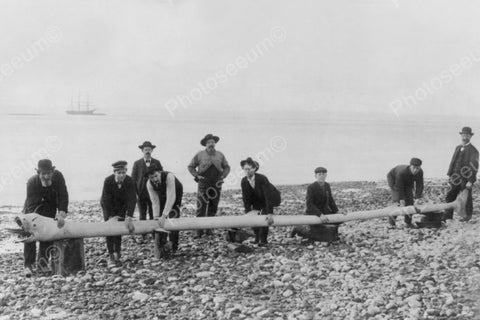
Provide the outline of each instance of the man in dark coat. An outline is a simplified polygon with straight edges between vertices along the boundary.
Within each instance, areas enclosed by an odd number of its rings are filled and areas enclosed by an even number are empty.
[[[387,181],[391,191],[393,203],[399,203],[400,206],[409,206],[414,204],[414,199],[419,199],[422,197],[424,186],[424,174],[421,167],[422,161],[417,158],[412,158],[409,165],[398,165],[390,170],[387,176]],[[412,225],[412,219],[410,215],[405,215],[405,222],[410,228]],[[396,226],[395,217],[389,217],[389,222],[391,226]],[[415,196],[414,198],[413,191],[415,188]]]
[[[215,145],[219,141],[219,137],[208,133],[199,143],[207,148],[199,152],[193,157],[188,167],[189,172],[194,176],[195,180],[198,184],[197,197],[197,217],[211,216],[215,216],[217,211],[223,182],[230,172],[230,167],[223,153],[215,149]],[[207,235],[212,235],[211,230],[198,230],[195,238],[200,238],[205,231]]]
[[[118,161],[112,164],[113,170],[113,174],[107,177],[104,182],[101,199],[100,201],[105,221],[110,220],[125,221],[126,225],[130,232],[133,232],[133,225],[131,221],[134,211],[136,203],[135,188],[132,178],[126,174],[127,170],[127,161]],[[119,264],[121,256],[121,236],[110,236],[106,238],[107,248],[111,264]]]
[[[460,133],[462,140],[462,144],[456,147],[452,158],[449,167],[447,174],[449,178],[449,190],[446,196],[446,201],[449,202],[454,201],[459,193],[464,189],[468,189],[468,195],[466,203],[466,217],[461,220],[466,221],[471,219],[473,212],[472,187],[476,180],[479,162],[479,151],[471,144],[470,140],[474,134],[470,127],[464,127]],[[444,219],[453,219],[453,210],[447,210]]]
[[[259,214],[264,215],[273,214],[273,205],[270,197],[271,195],[269,190],[270,182],[266,176],[256,173],[260,165],[250,157],[245,160],[241,161],[240,164],[246,175],[241,181],[241,187],[245,213],[255,210],[259,211]],[[253,228],[255,235],[255,242],[260,246],[264,246],[268,244],[267,240],[269,229],[268,227],[261,227],[257,228]]]
[[[146,173],[147,180],[147,188],[152,202],[154,218],[160,220],[160,225],[163,225],[166,218],[177,218],[180,216],[181,208],[181,204],[183,196],[183,186],[179,180],[174,175],[174,174],[167,171],[163,171],[163,167],[150,166]],[[178,249],[179,235],[179,231],[171,231],[169,234],[169,239],[172,244],[172,251],[174,252]]]
[[[131,176],[135,184],[135,188],[137,197],[137,201],[139,213],[139,220],[146,220],[147,212],[151,221],[153,219],[152,204],[148,192],[146,188],[146,181],[145,174],[150,166],[162,167],[160,161],[152,157],[152,153],[156,146],[149,141],[145,141],[143,144],[138,146],[141,150],[144,156],[140,159],[134,162],[132,170]]]
[[[69,197],[64,177],[60,171],[56,170],[49,159],[43,159],[38,161],[37,174],[31,177],[27,183],[27,192],[26,199],[24,204],[23,213],[37,213],[43,216],[56,219],[59,228],[63,227],[65,218],[68,211]],[[36,242],[24,244],[24,256],[25,276],[30,277],[32,272],[32,268],[36,261]],[[43,242],[39,241],[39,253],[37,262],[37,266],[45,270],[49,269],[48,258],[48,249],[52,246],[53,242]]]
[[[334,214],[339,211],[333,197],[330,185],[326,181],[327,173],[327,169],[323,167],[317,167],[314,172],[317,181],[311,184],[307,187],[306,202],[306,215],[315,215],[321,217],[325,217],[325,215]],[[293,237],[297,234],[312,241],[319,240],[322,238],[321,233],[326,231],[326,228],[337,228],[339,224],[331,224],[327,225],[324,224],[320,225],[311,225],[307,227],[299,226],[294,228],[289,236]]]

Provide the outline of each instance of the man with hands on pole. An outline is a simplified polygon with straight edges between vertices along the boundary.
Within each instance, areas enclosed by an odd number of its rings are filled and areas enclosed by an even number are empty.
[[[417,158],[412,158],[409,165],[398,165],[390,170],[387,176],[387,181],[391,190],[392,198],[392,202],[397,203],[403,207],[413,205],[422,197],[424,186],[424,175],[421,167],[422,163],[422,160]],[[405,215],[405,222],[408,227],[412,227],[412,217],[409,215]],[[391,227],[396,227],[396,222],[393,217],[389,217],[389,222]],[[413,192],[414,188],[415,190],[415,198]]]
[[[183,194],[183,186],[179,180],[174,175],[174,174],[164,170],[161,166],[152,165],[148,169],[144,176],[148,178],[146,185],[152,204],[154,219],[158,220],[160,227],[163,228],[165,223],[165,218],[178,218],[180,215],[181,205]],[[179,231],[171,231],[169,234],[169,239],[172,244],[172,251],[174,252],[178,249],[179,235]]]
[[[131,234],[135,230],[132,222],[132,218],[136,203],[136,199],[135,186],[132,178],[126,174],[127,170],[127,161],[118,161],[112,164],[113,170],[113,174],[109,176],[105,179],[100,202],[102,208],[105,221],[123,221]],[[120,264],[121,252],[121,236],[106,236],[107,248],[111,265],[116,264]]]

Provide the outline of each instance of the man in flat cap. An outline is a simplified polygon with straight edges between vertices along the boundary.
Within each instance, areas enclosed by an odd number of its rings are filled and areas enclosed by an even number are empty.
[[[460,220],[467,221],[471,219],[473,212],[472,187],[476,180],[479,162],[479,151],[472,145],[470,141],[474,133],[470,127],[463,127],[460,133],[462,141],[462,143],[456,147],[452,158],[449,167],[447,174],[449,178],[449,190],[446,196],[446,201],[450,202],[455,200],[460,191],[467,189],[468,191],[468,195],[466,203],[466,216]],[[453,219],[453,210],[447,210],[444,216],[444,220],[449,219]]]
[[[392,198],[392,202],[397,203],[401,206],[409,206],[414,204],[414,199],[419,199],[422,197],[424,186],[424,174],[421,167],[422,161],[417,158],[412,158],[409,165],[398,165],[390,170],[387,175],[387,181],[391,190]],[[412,227],[412,217],[406,214],[404,220],[408,227]],[[395,227],[396,223],[395,217],[389,217],[389,222],[392,227]],[[415,189],[415,198],[413,193]]]
[[[163,171],[164,168],[153,165],[148,168],[148,169],[145,175],[147,178],[147,189],[152,201],[154,218],[160,220],[160,224],[163,226],[166,218],[177,218],[180,216],[183,193],[183,186],[179,180],[175,177],[173,173],[167,171]],[[169,239],[172,244],[172,251],[174,252],[178,249],[179,235],[179,231],[171,231],[169,234]]]
[[[27,192],[26,199],[24,204],[23,213],[37,213],[43,216],[56,219],[58,228],[63,227],[65,218],[68,211],[69,197],[64,177],[60,171],[56,170],[50,159],[43,159],[38,161],[37,170],[37,174],[31,177],[27,183]],[[25,276],[30,277],[32,273],[32,268],[37,260],[37,266],[45,270],[49,268],[48,259],[48,250],[53,244],[53,242],[44,242],[40,241],[38,258],[36,261],[36,242],[24,244],[24,258]]]
[[[139,215],[139,220],[146,220],[147,212],[150,220],[153,220],[152,205],[149,194],[146,188],[146,184],[147,178],[144,176],[150,166],[162,167],[160,161],[152,157],[152,153],[156,146],[149,141],[145,141],[143,144],[138,146],[143,154],[142,158],[134,162],[131,174],[131,176],[134,182],[135,186]],[[145,234],[144,236],[141,238],[145,238]]]
[[[219,137],[208,133],[199,143],[206,148],[195,155],[188,166],[189,172],[194,176],[195,180],[198,184],[197,199],[197,217],[215,216],[217,211],[218,205],[220,198],[221,188],[224,180],[228,175],[230,171],[230,167],[223,153],[215,149],[215,145],[219,141]],[[200,238],[203,234],[204,230],[198,230],[196,238]],[[208,235],[212,235],[211,230],[205,230]]]
[[[314,215],[325,218],[326,215],[337,213],[339,211],[332,194],[330,184],[326,182],[327,173],[327,169],[323,167],[318,167],[314,170],[316,181],[307,187],[306,202],[306,215]],[[326,227],[332,227],[337,228],[339,224],[333,224],[327,225],[324,224],[320,225],[311,225],[307,227],[299,226],[294,228],[289,236],[293,237],[297,234],[312,241],[320,241],[321,233],[324,232]]]
[[[133,215],[136,203],[135,187],[132,178],[126,174],[127,172],[127,161],[118,161],[112,164],[113,170],[113,174],[107,177],[104,182],[101,199],[100,201],[103,212],[104,220],[124,221],[130,233],[133,232],[134,228],[131,219]],[[120,263],[121,253],[121,236],[110,236],[106,238],[107,248],[110,260],[110,264],[114,265]]]

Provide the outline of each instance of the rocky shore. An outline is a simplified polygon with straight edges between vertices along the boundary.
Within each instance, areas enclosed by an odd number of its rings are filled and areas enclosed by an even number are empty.
[[[289,228],[271,228],[268,248],[255,248],[253,253],[238,253],[225,241],[224,230],[215,230],[215,236],[194,240],[192,232],[182,232],[179,251],[172,260],[158,261],[153,258],[153,242],[138,244],[133,236],[123,236],[123,263],[121,267],[108,267],[105,240],[101,238],[85,239],[86,270],[74,276],[67,277],[38,275],[29,279],[24,278],[22,249],[2,228],[12,224],[13,216],[0,213],[0,319],[279,319],[480,319],[480,190],[474,189],[474,218],[469,222],[450,221],[439,229],[410,229],[405,227],[402,218],[398,218],[397,229],[389,230],[385,219],[346,223],[340,227],[340,242],[304,245],[299,238],[288,239]],[[332,189],[339,208],[344,212],[382,208],[389,204],[389,192],[384,182],[332,182]],[[281,187],[283,202],[274,214],[303,214],[306,185]],[[84,201],[70,204],[70,219],[100,221],[102,217],[98,201]],[[240,190],[224,191],[220,211],[223,216],[243,213]],[[441,181],[430,181],[426,184],[425,199],[434,202],[442,202],[446,187]],[[186,205],[183,215],[193,215],[194,194],[187,194],[184,201]]]

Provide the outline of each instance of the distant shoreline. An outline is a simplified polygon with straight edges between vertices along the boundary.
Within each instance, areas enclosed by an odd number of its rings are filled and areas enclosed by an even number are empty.
[[[327,181],[331,184],[333,193],[342,192],[345,190],[350,191],[350,189],[360,189],[366,185],[375,185],[377,188],[390,190],[386,180],[355,180],[353,181]],[[314,182],[313,178],[311,182],[299,184],[279,184],[275,186],[281,190],[295,190],[306,189],[308,185]],[[425,186],[439,187],[444,184],[446,185],[448,179],[436,178],[425,179]],[[24,204],[0,204],[0,215],[5,212],[7,208],[22,208]],[[87,203],[92,202],[99,202],[100,196],[96,199],[83,199],[79,200],[75,199],[70,201],[71,204]],[[229,195],[234,194],[239,192],[241,188],[231,188],[222,190],[222,194]],[[191,192],[184,192],[184,199],[196,197],[196,190]]]

